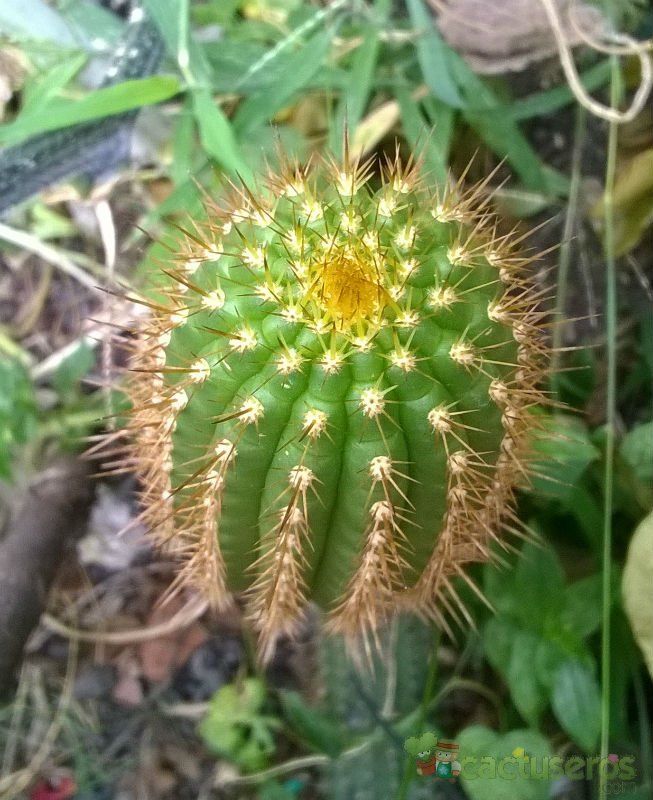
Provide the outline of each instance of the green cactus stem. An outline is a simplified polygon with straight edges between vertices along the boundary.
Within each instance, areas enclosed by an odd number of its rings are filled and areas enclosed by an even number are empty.
[[[148,309],[132,333],[128,467],[136,470],[142,485],[143,518],[158,541],[172,547],[182,561],[177,585],[195,585],[218,607],[228,603],[231,592],[245,591],[249,614],[259,631],[263,657],[269,657],[277,637],[294,631],[308,601],[316,601],[328,614],[328,627],[352,637],[362,632],[368,637],[397,609],[412,609],[446,628],[448,617],[464,615],[454,578],[466,579],[465,564],[490,559],[492,545],[506,526],[515,527],[512,503],[516,484],[525,475],[531,408],[542,400],[538,387],[547,363],[542,317],[519,235],[498,233],[498,222],[488,210],[486,188],[431,190],[413,160],[404,165],[398,156],[380,165],[351,158],[346,147],[343,162],[326,159],[308,169],[288,161],[253,190],[235,187],[225,209],[207,200],[207,218],[186,224],[181,247],[161,267],[171,281],[164,301],[143,300]]]

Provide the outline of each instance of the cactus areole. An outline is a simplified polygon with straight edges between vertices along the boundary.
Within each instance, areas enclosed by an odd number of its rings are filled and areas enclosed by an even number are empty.
[[[461,610],[454,577],[466,580],[465,564],[486,560],[502,529],[516,526],[511,507],[515,486],[524,473],[531,408],[542,400],[538,386],[546,365],[546,348],[527,256],[520,252],[518,235],[499,232],[483,188],[432,190],[413,162],[403,165],[398,156],[382,165],[351,159],[346,151],[344,161],[325,160],[311,169],[288,163],[253,189],[234,189],[227,210],[208,202],[206,219],[185,225],[181,245],[160,268],[171,280],[132,333],[128,461],[142,481],[143,518],[154,535],[181,558],[179,584],[196,586],[217,608],[229,601],[230,593],[244,591],[251,619],[259,630],[263,656],[269,655],[279,634],[292,633],[311,599],[327,611],[330,628],[347,634],[370,633],[397,608],[413,609],[443,625]]]

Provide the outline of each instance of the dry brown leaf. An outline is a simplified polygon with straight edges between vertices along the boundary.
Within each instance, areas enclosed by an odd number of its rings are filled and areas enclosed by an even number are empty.
[[[543,6],[538,0],[427,0],[438,13],[438,26],[444,38],[470,65],[477,73],[494,74],[522,70],[530,64],[540,61],[557,53],[556,41]],[[600,11],[595,7],[571,0],[554,0],[570,46],[575,46],[584,42],[578,33],[579,29],[588,36],[596,38],[605,27],[605,21]]]
[[[190,626],[165,636],[143,642],[139,647],[139,655],[143,676],[151,682],[160,683],[169,680],[176,669],[184,664],[194,650],[206,641],[208,635],[204,627],[198,622],[193,622]],[[177,597],[168,601],[165,605],[156,607],[149,616],[146,624],[148,628],[165,622],[184,608],[183,598]]]

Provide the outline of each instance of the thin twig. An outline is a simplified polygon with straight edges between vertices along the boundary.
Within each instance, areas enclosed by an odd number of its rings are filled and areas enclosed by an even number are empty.
[[[640,43],[624,33],[606,33],[605,36],[614,42],[624,46],[624,54],[628,53],[637,56],[640,62],[641,76],[640,83],[629,107],[624,111],[620,111],[612,105],[606,106],[592,98],[585,89],[577,72],[568,38],[565,32],[558,9],[552,0],[540,0],[548,19],[557,47],[561,65],[570,88],[579,103],[596,116],[605,120],[619,124],[631,121],[642,111],[653,88],[653,64],[646,48],[640,47]]]
[[[98,282],[79,267],[66,255],[59,250],[44,242],[37,237],[24,231],[12,228],[0,222],[0,239],[37,255],[86,287],[96,291]]]
[[[204,599],[194,598],[168,620],[162,623],[144,628],[133,629],[122,631],[83,630],[74,628],[62,622],[50,614],[44,614],[41,619],[42,624],[51,631],[71,639],[89,642],[123,645],[147,641],[167,636],[190,625],[204,614],[208,608],[208,604]]]

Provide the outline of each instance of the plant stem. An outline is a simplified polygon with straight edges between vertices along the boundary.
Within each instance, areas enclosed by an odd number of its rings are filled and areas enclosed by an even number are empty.
[[[576,110],[572,157],[569,199],[564,224],[558,267],[554,325],[552,339],[552,378],[553,388],[559,399],[560,389],[559,373],[560,349],[563,343],[564,329],[564,317],[566,309],[567,295],[571,257],[571,244],[577,220],[579,198],[582,174],[581,167],[586,125],[587,113],[584,107],[579,105]]]
[[[426,683],[422,697],[419,714],[418,723],[416,726],[416,734],[421,734],[428,709],[430,708],[437,676],[437,667],[438,665],[437,656],[440,639],[439,633],[436,629],[434,635],[434,640]],[[397,793],[396,800],[406,800],[410,786],[413,780],[415,772],[415,766],[412,759],[407,759],[403,777]]]
[[[618,133],[618,124],[610,121],[609,126],[604,198],[604,250],[606,266],[606,292],[605,296],[607,381],[606,392],[606,429],[604,483],[602,575],[602,642],[601,665],[602,686],[601,693],[601,743],[600,750],[601,760],[606,759],[609,753],[610,715],[611,601],[613,495],[616,405],[617,314],[617,296],[614,227],[614,191],[616,172]],[[611,106],[617,107],[620,93],[620,79],[618,63],[613,55],[612,62],[611,91]],[[608,793],[607,773],[601,769],[599,783],[599,800],[607,800]]]

